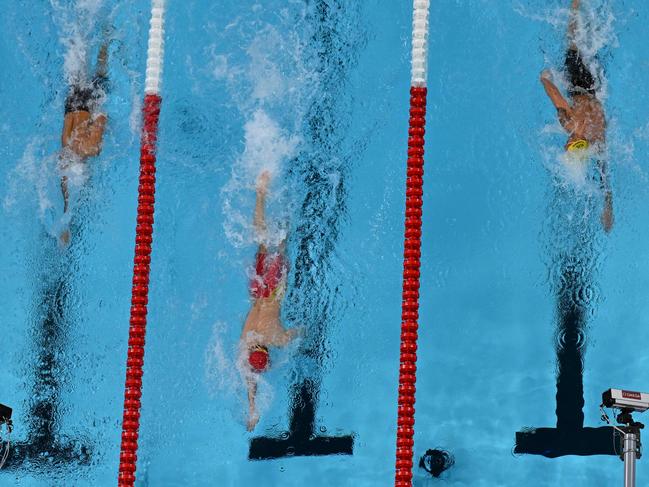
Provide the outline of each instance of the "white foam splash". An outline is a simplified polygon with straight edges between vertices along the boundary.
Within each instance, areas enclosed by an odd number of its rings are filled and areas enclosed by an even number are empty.
[[[300,140],[298,136],[289,134],[286,130],[281,129],[277,122],[268,115],[262,108],[256,110],[244,126],[246,146],[242,157],[240,161],[245,171],[251,174],[257,174],[265,170],[270,172],[273,176],[278,174],[282,162],[289,158],[294,156]]]
[[[10,189],[5,197],[4,204],[5,209],[11,210],[20,196],[27,193],[31,195],[36,194],[37,198],[39,216],[42,218],[48,210],[54,207],[49,190],[50,183],[56,173],[55,169],[56,165],[56,158],[53,156],[47,156],[43,153],[39,138],[34,137],[27,146],[18,164],[14,169],[10,177]],[[27,182],[31,191],[25,191],[24,182]]]
[[[59,185],[60,181],[59,158],[58,153],[53,154],[47,151],[46,147],[49,141],[39,137],[33,137],[15,168],[10,172],[8,190],[3,200],[3,208],[7,213],[36,204],[37,216],[50,236],[57,237],[62,229],[68,223],[69,215],[62,215],[62,199]],[[69,187],[72,202],[76,198],[79,188],[72,181]]]
[[[242,385],[235,367],[235,361],[231,358],[232,354],[228,354],[224,342],[227,330],[226,324],[222,322],[218,322],[213,325],[212,335],[206,351],[205,370],[208,388],[212,394],[224,391],[240,392]]]
[[[53,20],[62,34],[60,40],[65,49],[64,62],[64,75],[66,80],[69,84],[84,81],[88,66],[89,46],[88,40],[93,32],[97,31],[97,22],[101,17],[100,12],[104,5],[104,0],[78,0],[70,6],[62,4],[61,0],[49,0],[55,13]]]
[[[271,101],[280,98],[286,94],[289,80],[284,77],[280,70],[280,66],[269,55],[269,47],[275,49],[282,48],[282,43],[278,40],[278,35],[274,30],[269,33],[256,38],[248,49],[248,54],[250,58],[250,62],[248,76],[253,85],[252,94],[253,99],[258,103],[262,103]]]
[[[227,237],[234,246],[239,247],[256,241],[252,224],[252,205],[254,198],[254,188],[256,179],[261,172],[266,171],[270,172],[272,180],[281,174],[283,162],[295,156],[300,142],[300,137],[283,129],[263,108],[257,108],[244,125],[245,149],[233,166],[231,179],[223,190],[225,219],[224,226]],[[286,225],[281,223],[283,215],[278,219],[268,218],[268,238],[270,243],[275,245],[286,237]],[[279,190],[269,194],[269,203],[273,201],[273,194],[278,194]]]
[[[228,61],[226,55],[213,54],[211,65],[212,65],[212,72],[216,80],[226,79],[228,74]]]
[[[258,241],[252,227],[252,216],[255,182],[262,171],[270,171],[272,180],[271,190],[267,198],[269,221],[268,244],[276,244],[286,238],[289,201],[280,180],[286,162],[297,155],[301,141],[300,133],[304,117],[305,98],[312,95],[306,87],[312,82],[315,75],[305,65],[300,41],[293,26],[285,34],[269,24],[263,27],[256,26],[250,43],[244,50],[248,60],[244,66],[236,65],[220,54],[212,52],[210,66],[216,77],[226,79],[238,107],[244,118],[244,149],[240,156],[234,161],[231,178],[223,190],[224,228],[229,241],[236,247],[242,247]],[[285,12],[285,22],[294,22]]]
[[[551,175],[554,183],[557,187],[573,195],[577,198],[598,199],[603,196],[600,180],[601,176],[601,169],[596,160],[600,158],[605,159],[609,156],[600,150],[605,152],[604,148],[593,146],[584,153],[576,153],[567,151],[562,147],[551,145],[543,148],[542,156],[544,165]]]

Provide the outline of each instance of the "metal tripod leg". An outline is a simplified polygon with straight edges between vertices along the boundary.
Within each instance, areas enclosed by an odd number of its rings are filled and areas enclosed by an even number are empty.
[[[626,431],[623,438],[623,451],[622,455],[624,462],[624,487],[636,487],[636,460],[639,456],[639,432],[634,432]]]

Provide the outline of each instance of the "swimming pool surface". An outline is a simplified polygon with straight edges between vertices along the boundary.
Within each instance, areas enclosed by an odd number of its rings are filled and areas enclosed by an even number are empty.
[[[138,470],[138,486],[393,486],[399,349],[411,2],[320,0],[169,1],[159,140],[155,225]],[[450,451],[456,463],[441,476],[446,486],[552,486],[601,487],[622,484],[622,462],[614,456],[564,456],[514,455],[515,433],[524,429],[556,426],[557,353],[566,347],[566,337],[557,326],[562,292],[577,302],[584,318],[577,345],[584,354],[584,426],[600,427],[600,393],[610,387],[648,391],[649,290],[649,174],[645,156],[649,150],[649,64],[647,60],[649,5],[644,1],[584,0],[584,18],[589,20],[588,47],[602,65],[616,225],[608,237],[599,227],[599,198],[588,175],[578,181],[563,172],[559,155],[565,139],[538,80],[542,68],[562,68],[568,0],[445,0],[432,2],[415,448],[415,463],[430,447]],[[0,97],[2,323],[0,401],[14,407],[14,441],[39,449],[39,456],[0,470],[0,485],[37,486],[115,485],[118,467],[134,237],[141,101],[150,3],[146,0],[2,1],[0,18],[2,74]],[[274,174],[268,212],[274,222],[288,221],[291,274],[282,316],[287,326],[304,326],[303,339],[271,355],[274,366],[260,383],[261,420],[253,434],[245,431],[246,391],[236,367],[238,339],[249,305],[247,273],[256,252],[251,230],[255,178],[264,167]],[[93,61],[105,26],[111,24],[110,89],[104,108],[109,118],[103,152],[90,162],[89,184],[73,190],[72,246],[63,251],[55,237],[63,224],[57,165],[67,81],[84,57]],[[249,459],[252,438],[285,438],[304,425],[311,404],[315,409],[312,436],[353,437],[353,454]],[[415,466],[414,486],[432,486],[442,482]],[[649,482],[647,459],[638,462],[639,486]]]

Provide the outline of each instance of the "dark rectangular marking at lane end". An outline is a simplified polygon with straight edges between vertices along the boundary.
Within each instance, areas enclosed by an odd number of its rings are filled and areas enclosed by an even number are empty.
[[[517,432],[514,452],[518,454],[528,454],[539,455],[551,458],[573,455],[581,456],[600,455],[619,455],[619,439],[614,429],[610,426],[594,428],[589,427],[573,430],[562,430],[555,428],[540,428]]]
[[[336,436],[324,436],[315,434],[315,402],[314,398],[316,385],[313,381],[305,380],[299,385],[295,385],[291,408],[291,415],[289,431],[280,437],[256,437],[251,440],[249,454],[249,460],[265,460],[296,456],[352,455],[354,439],[352,435]]]

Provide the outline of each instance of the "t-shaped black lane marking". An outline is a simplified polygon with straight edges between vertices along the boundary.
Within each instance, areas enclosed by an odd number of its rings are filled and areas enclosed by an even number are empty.
[[[572,455],[580,456],[599,455],[620,455],[619,440],[615,431],[612,427],[601,427],[595,428],[586,427],[574,430],[563,430],[556,428],[538,428],[527,431],[516,432],[516,443],[514,453],[540,455],[550,458]]]
[[[64,468],[68,467],[72,464],[77,465],[90,465],[91,461],[91,452],[90,448],[79,441],[69,440],[64,444],[56,443],[50,443],[44,444],[38,441],[32,442],[30,437],[26,442],[11,443],[8,459],[0,473],[4,470],[14,470],[27,467],[28,463],[32,467],[38,470],[46,470]]]
[[[280,437],[256,437],[251,440],[249,455],[249,460],[264,460],[295,456],[353,455],[353,436],[349,435],[341,436],[320,436],[315,434],[315,412],[316,408],[314,398],[317,385],[312,381],[306,380],[294,387],[291,409],[290,430]]]
[[[66,346],[66,318],[67,282],[62,277],[48,287],[43,297],[44,312],[40,326],[36,326],[34,334],[35,358],[32,396],[27,413],[27,440],[23,442],[12,442],[8,459],[5,465],[6,470],[20,468],[26,463],[36,463],[45,468],[49,466],[60,467],[70,463],[90,464],[91,448],[72,438],[68,438],[59,431],[59,420],[61,405],[60,391],[61,387],[60,376],[65,373],[59,359]]]
[[[557,342],[556,349],[557,361],[556,428],[534,428],[516,433],[515,453],[541,455],[551,458],[569,455],[619,455],[616,449],[617,441],[613,427],[600,427],[596,428],[584,427],[583,360],[583,352],[585,340],[586,313],[589,305],[587,287],[582,270],[576,265],[565,262],[562,266],[561,284],[558,296],[558,311]]]

